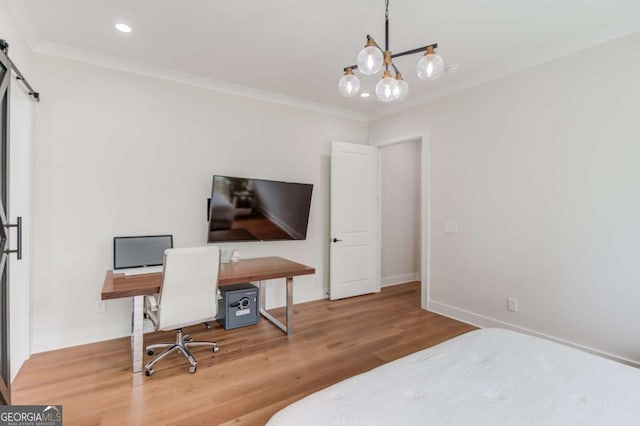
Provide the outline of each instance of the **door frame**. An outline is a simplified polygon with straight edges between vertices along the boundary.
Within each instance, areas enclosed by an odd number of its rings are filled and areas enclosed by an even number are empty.
[[[0,117],[0,122],[4,120],[4,126],[0,126],[0,148],[3,152],[1,170],[4,188],[0,188],[0,192],[4,190],[5,199],[2,203],[3,215],[6,222],[0,223],[2,227],[6,228],[6,246],[0,248],[4,251],[0,257],[0,274],[4,280],[4,285],[0,290],[2,297],[0,302],[3,306],[1,310],[3,332],[0,341],[2,348],[2,356],[1,363],[6,363],[6,372],[6,384],[3,377],[0,377],[0,403],[11,404],[11,385],[10,328],[10,277],[9,273],[10,255],[7,251],[10,247],[11,240],[9,227],[10,221],[9,211],[10,197],[10,132],[11,114],[10,116],[11,91],[13,72],[5,52],[0,51],[0,62],[6,70],[2,80],[6,79],[7,85],[3,98],[0,94],[0,102],[5,102],[3,113]]]
[[[430,161],[430,149],[429,128],[425,128],[422,132],[403,134],[385,139],[371,142],[371,145],[379,149],[386,146],[413,141],[418,141],[421,147],[420,176],[421,211],[420,212],[420,240],[421,254],[420,265],[421,269],[420,273],[421,283],[421,308],[427,310],[430,299],[431,254],[430,247],[430,171],[429,167]],[[381,195],[378,198],[378,212],[380,218],[382,214],[382,208]],[[381,169],[379,160],[378,165],[378,188],[380,188],[381,178]],[[378,254],[379,266],[382,262],[381,244],[378,244]],[[378,235],[381,236],[382,229],[381,228],[382,220],[379,220],[379,224]]]

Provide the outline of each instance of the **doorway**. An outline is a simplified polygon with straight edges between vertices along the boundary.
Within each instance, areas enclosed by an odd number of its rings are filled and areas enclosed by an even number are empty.
[[[420,281],[420,216],[421,210],[420,195],[420,141],[416,139],[380,147],[379,154],[380,182],[381,272],[381,283],[383,287],[416,281]]]
[[[398,136],[371,144],[378,148],[381,166],[379,175],[381,192],[379,205],[381,245],[379,257],[382,270],[381,281],[383,286],[418,280],[421,282],[421,308],[427,310],[429,298],[429,265],[430,261],[429,242],[429,139],[428,129],[420,133]]]

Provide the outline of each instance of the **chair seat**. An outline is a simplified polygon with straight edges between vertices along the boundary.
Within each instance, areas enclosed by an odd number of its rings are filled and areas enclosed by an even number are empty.
[[[156,331],[160,330],[167,331],[176,330],[176,342],[156,344],[147,346],[147,351],[150,356],[157,349],[164,349],[162,353],[145,365],[146,375],[150,376],[153,372],[153,365],[171,353],[177,351],[182,353],[189,361],[191,365],[189,372],[195,373],[196,361],[188,348],[194,346],[207,346],[217,353],[218,347],[214,342],[194,342],[190,338],[182,335],[182,328],[197,324],[215,320],[217,312],[217,300],[218,280],[220,261],[219,249],[214,246],[192,248],[174,249],[166,249],[163,265],[162,285],[159,295],[149,295],[145,297],[145,317],[153,323]]]

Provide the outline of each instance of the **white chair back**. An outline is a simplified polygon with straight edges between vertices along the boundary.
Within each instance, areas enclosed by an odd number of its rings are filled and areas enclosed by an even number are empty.
[[[158,320],[158,330],[172,330],[203,322],[215,320],[218,304],[217,298],[218,280],[220,265],[220,253],[218,247],[212,246],[185,248],[177,248],[165,250],[163,269],[163,281],[159,297]]]

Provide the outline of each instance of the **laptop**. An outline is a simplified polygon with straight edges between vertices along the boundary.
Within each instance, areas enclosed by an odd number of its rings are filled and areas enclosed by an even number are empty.
[[[136,236],[114,237],[114,260],[113,265],[114,273],[123,273],[126,275],[135,275],[162,272],[162,268],[165,250],[169,248],[173,248],[173,239],[172,235],[155,235],[151,236]]]

